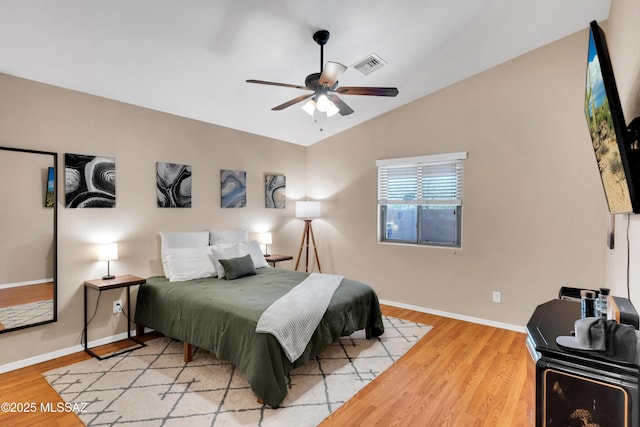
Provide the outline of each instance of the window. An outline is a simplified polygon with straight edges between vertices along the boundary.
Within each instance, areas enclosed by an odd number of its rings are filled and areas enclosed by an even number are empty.
[[[448,154],[381,160],[377,161],[378,171],[378,203],[380,223],[379,241],[460,248],[461,243],[463,160],[467,158],[466,152]]]

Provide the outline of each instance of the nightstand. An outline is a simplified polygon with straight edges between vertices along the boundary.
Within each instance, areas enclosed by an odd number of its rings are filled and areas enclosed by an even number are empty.
[[[272,265],[272,267],[276,267],[276,263],[283,261],[292,260],[293,258],[292,256],[284,255],[278,255],[270,254],[272,255],[265,256],[266,261]]]
[[[130,287],[146,283],[146,279],[131,275],[124,275],[109,279],[98,279],[88,280],[84,282],[84,349],[87,353],[100,360],[106,359],[146,346],[146,344],[131,335],[130,325],[131,319],[128,318],[131,314],[130,305]],[[135,342],[138,346],[130,348],[102,357],[93,352],[88,346],[88,328],[87,305],[87,290],[91,288],[96,290],[100,293],[104,290],[122,288],[126,288],[127,292],[126,299],[126,306],[127,310],[125,314],[127,318],[127,339]]]

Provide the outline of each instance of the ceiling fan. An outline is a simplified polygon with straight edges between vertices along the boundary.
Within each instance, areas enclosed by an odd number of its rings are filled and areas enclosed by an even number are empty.
[[[305,78],[305,86],[250,79],[245,82],[309,90],[313,93],[299,96],[271,109],[275,111],[282,110],[309,98],[303,109],[312,116],[315,110],[325,113],[329,117],[337,113],[344,116],[355,112],[335,94],[350,95],[387,96],[394,97],[398,94],[398,89],[394,87],[367,87],[345,86],[338,87],[338,80],[348,67],[339,63],[328,61],[323,69],[323,46],[329,41],[330,33],[326,30],[319,30],[312,35],[314,40],[320,47],[320,73],[312,73]]]

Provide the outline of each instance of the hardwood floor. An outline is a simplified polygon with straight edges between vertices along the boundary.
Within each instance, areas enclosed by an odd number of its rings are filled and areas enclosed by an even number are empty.
[[[525,345],[526,335],[519,333],[392,307],[384,306],[382,311],[387,315],[432,325],[433,329],[402,358],[322,423],[320,427],[347,426],[499,426],[510,427],[535,425],[535,365]]]
[[[53,282],[49,282],[45,283],[39,284],[13,287],[15,288],[0,289],[0,308],[23,304],[50,299],[53,299]]]
[[[320,427],[347,426],[498,426],[510,427],[535,425],[535,389],[534,364],[525,346],[525,335],[518,333],[383,305],[383,312],[387,315],[433,325],[433,329],[402,358],[322,423]],[[51,403],[62,402],[56,393],[41,376],[41,372],[87,359],[88,355],[82,352],[0,375],[0,401],[14,403]],[[35,412],[31,413],[9,413],[0,411],[0,426],[82,426],[80,420],[72,413]],[[114,351],[113,345],[103,350]]]
[[[76,363],[92,357],[83,351],[6,373],[0,375],[0,404],[5,403],[16,405],[16,409],[29,409],[21,411],[8,411],[0,410],[0,426],[24,427],[39,426],[47,426],[72,427],[84,425],[78,417],[72,412],[58,411],[40,411],[42,407],[48,408],[47,404],[55,408],[57,404],[63,401],[54,390],[42,376],[43,373],[56,368]],[[131,345],[127,340],[93,349],[96,353],[102,356]],[[152,333],[141,337],[143,341],[157,338],[160,334]],[[33,405],[36,410],[31,412],[29,405]]]

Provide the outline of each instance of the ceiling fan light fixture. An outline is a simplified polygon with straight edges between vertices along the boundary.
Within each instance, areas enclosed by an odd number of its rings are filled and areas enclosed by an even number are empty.
[[[340,111],[339,109],[333,102],[329,101],[330,105],[326,112],[327,117],[331,117],[338,113]]]
[[[316,109],[316,103],[313,99],[309,99],[302,107],[303,110],[310,115],[313,116]]]
[[[274,111],[279,111],[307,100],[302,109],[313,117],[331,117],[338,113],[342,116],[346,116],[355,112],[337,95],[358,95],[395,97],[398,93],[398,89],[394,87],[375,87],[339,86],[339,79],[347,69],[345,65],[329,60],[324,66],[323,49],[329,38],[329,32],[321,29],[314,34],[313,39],[320,47],[320,72],[306,75],[304,86],[284,83],[251,79],[245,81],[251,83],[307,90],[312,92],[292,99],[270,109]],[[384,61],[372,53],[361,65],[371,68],[375,68],[384,65]]]
[[[328,98],[326,94],[322,93],[317,98],[316,105],[316,109],[321,112],[327,112],[332,104],[330,100]]]

